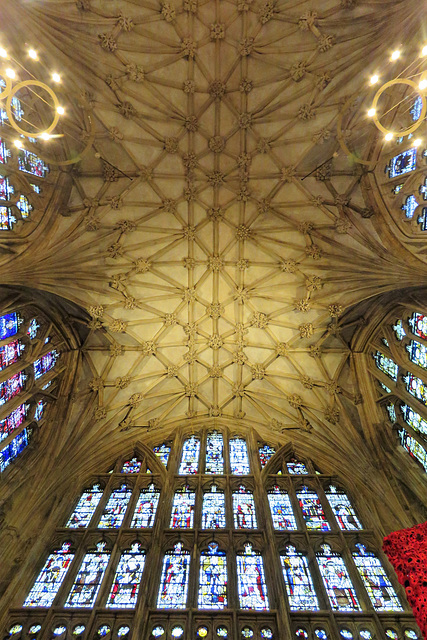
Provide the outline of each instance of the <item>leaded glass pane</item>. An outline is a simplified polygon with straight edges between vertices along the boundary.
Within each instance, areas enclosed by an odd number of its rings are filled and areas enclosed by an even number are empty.
[[[6,345],[0,346],[0,371],[9,366],[17,362],[23,351],[25,347],[20,340],[15,340]]]
[[[389,173],[389,177],[393,178],[416,169],[417,153],[416,147],[412,147],[408,149],[397,155],[392,158],[388,167]]]
[[[48,168],[46,164],[34,153],[25,149],[19,149],[18,154],[18,165],[20,170],[38,177],[45,178],[48,172]]]
[[[271,447],[268,445],[264,445],[263,447],[259,447],[258,452],[259,450],[259,455],[260,459],[261,467],[264,468],[268,462],[275,453],[276,452],[275,448]]]
[[[388,411],[390,421],[394,424],[397,420],[396,412],[395,410],[395,406],[392,404],[388,404],[386,405],[387,413]]]
[[[408,392],[420,401],[425,405],[427,405],[427,390],[423,381],[419,378],[408,372],[407,376],[403,378],[406,383],[406,388]]]
[[[269,606],[262,556],[254,552],[250,543],[246,544],[244,553],[238,553],[237,558],[238,590],[240,607],[242,609],[248,609],[261,611],[268,610]]]
[[[374,355],[374,357],[377,367],[382,371],[394,381],[397,382],[398,369],[398,365],[390,358],[384,356],[381,352],[377,351]]]
[[[313,530],[318,530],[327,531],[331,529],[325,515],[319,498],[316,492],[312,491],[308,487],[304,486],[296,494],[301,508],[304,520],[308,529]]]
[[[194,474],[198,472],[198,468],[200,448],[200,440],[192,435],[190,438],[185,440],[183,445],[182,456],[180,465],[179,470],[179,474],[182,475]]]
[[[236,529],[257,529],[257,524],[254,499],[252,492],[246,490],[242,485],[237,492],[232,494],[233,507],[234,525]]]
[[[404,330],[402,322],[399,318],[395,323],[392,328],[394,329],[396,337],[400,342],[406,336],[406,332]]]
[[[92,608],[94,604],[109,561],[110,553],[104,550],[106,543],[102,542],[97,544],[97,550],[87,553],[84,557],[73,586],[69,594],[64,606],[67,607]]]
[[[376,611],[402,611],[403,609],[398,599],[394,589],[379,559],[372,553],[367,551],[365,545],[357,543],[358,552],[353,553],[353,558],[373,606]]]
[[[88,526],[95,511],[100,501],[103,494],[99,484],[94,484],[92,488],[83,492],[75,509],[67,522],[66,527],[71,528],[82,528]]]
[[[279,530],[297,530],[297,525],[291,503],[290,498],[287,492],[283,491],[276,485],[268,494],[268,498],[273,522],[274,529]]]
[[[350,501],[347,496],[343,491],[339,491],[335,486],[331,485],[326,493],[327,499],[333,511],[340,528],[343,530],[354,530],[363,529],[361,524]]]
[[[175,492],[172,508],[172,511],[170,523],[170,528],[192,528],[194,521],[195,492],[190,490],[188,486]]]
[[[26,378],[22,371],[17,373],[1,383],[0,384],[0,405],[4,404],[20,393],[23,389]]]
[[[168,609],[183,609],[186,607],[190,561],[190,555],[188,551],[183,550],[182,543],[177,543],[172,551],[166,553],[164,558],[157,604],[157,608]]]
[[[171,447],[167,445],[163,444],[162,445],[154,447],[153,450],[154,454],[159,458],[164,466],[167,467],[169,457],[171,449]]]
[[[18,313],[14,312],[12,313],[6,314],[0,317],[0,341],[13,336],[18,332],[19,327],[23,320]]]
[[[134,608],[136,605],[141,579],[145,563],[145,552],[141,550],[141,546],[137,541],[131,545],[130,550],[125,551],[121,554],[112,586],[107,602],[106,606],[110,608]]]
[[[125,515],[128,503],[132,494],[132,490],[124,483],[119,489],[115,489],[111,494],[106,506],[105,507],[97,528],[117,528],[121,526]]]
[[[414,430],[423,434],[427,436],[427,421],[421,417],[421,415],[414,411],[410,406],[406,405],[402,405],[400,408],[403,414],[404,419]]]
[[[218,550],[218,544],[211,542],[208,547],[208,551],[201,553],[200,560],[199,590],[198,599],[198,605],[199,609],[223,609],[227,607],[227,577],[226,556],[225,552]]]
[[[332,609],[336,611],[360,611],[361,609],[357,596],[343,559],[339,554],[333,551],[328,544],[321,545],[322,553],[316,554],[320,572],[329,598]]]
[[[64,542],[61,548],[52,552],[49,556],[26,599],[23,605],[25,607],[51,607],[61,585],[69,569],[71,563],[74,557],[74,553],[70,552],[71,542]]]
[[[409,344],[406,348],[409,353],[410,360],[416,364],[424,369],[427,369],[427,347],[412,339]]]
[[[206,453],[206,457],[205,470],[206,474],[224,474],[223,442],[223,438],[222,434],[216,431],[207,434]]]
[[[124,462],[123,466],[121,470],[121,473],[130,474],[137,474],[139,471],[141,467],[141,462],[138,458],[134,457],[134,458]]]
[[[414,438],[408,434],[409,433],[403,429],[399,431],[400,440],[402,445],[411,456],[420,462],[427,472],[427,453],[423,446]]]
[[[308,471],[304,463],[301,462],[294,458],[290,458],[292,459],[290,461],[286,463],[288,473],[292,475],[303,475],[308,474]]]
[[[249,461],[246,442],[243,438],[234,438],[229,441],[230,455],[230,461],[231,473],[237,475],[246,475],[250,473]]]
[[[59,355],[54,349],[40,358],[34,362],[34,373],[35,379],[39,378],[52,369],[55,365]]]
[[[28,412],[29,406],[28,404],[22,404],[10,413],[7,417],[0,421],[0,442],[6,438],[24,422],[26,418]]]
[[[33,433],[30,428],[24,428],[0,453],[0,472],[3,472],[9,465],[26,447],[29,443],[31,439]]]
[[[147,489],[142,489],[136,505],[132,520],[131,527],[134,528],[151,528],[153,527],[159,500],[160,493],[152,483]]]
[[[306,556],[298,552],[293,545],[286,546],[286,554],[280,556],[282,568],[286,586],[290,609],[291,611],[306,610],[318,610],[319,606]]]
[[[202,515],[202,529],[210,529],[225,528],[226,524],[225,509],[225,497],[223,491],[218,491],[216,486],[213,485],[210,492],[206,492],[203,496]]]
[[[414,312],[412,316],[407,320],[411,328],[413,333],[426,340],[427,340],[427,316],[416,312]]]
[[[27,333],[31,340],[35,339],[37,335],[40,326],[38,323],[36,318],[34,318],[30,321]]]

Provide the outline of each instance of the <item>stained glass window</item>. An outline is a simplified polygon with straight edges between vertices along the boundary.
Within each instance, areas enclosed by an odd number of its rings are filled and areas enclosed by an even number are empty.
[[[254,498],[252,492],[246,490],[244,486],[240,486],[238,491],[232,494],[234,525],[236,529],[256,529],[257,527]]]
[[[10,151],[7,147],[5,142],[1,137],[0,139],[0,163],[5,164],[7,161],[8,157],[10,157]]]
[[[414,430],[423,434],[427,436],[427,421],[421,417],[421,415],[414,411],[410,406],[406,405],[402,405],[400,408],[403,414],[404,419]]]
[[[26,378],[22,371],[7,379],[0,384],[0,405],[4,404],[17,395],[23,390]]]
[[[45,178],[48,172],[48,168],[46,164],[34,153],[25,149],[20,149],[18,152],[18,165],[20,170],[38,177]]]
[[[55,365],[59,355],[54,349],[41,357],[34,362],[34,371],[35,379],[37,379],[52,369]]]
[[[418,120],[421,117],[422,109],[423,102],[421,96],[417,96],[410,110],[410,113],[414,122]]]
[[[13,363],[17,362],[22,353],[24,349],[25,345],[22,344],[20,340],[15,340],[6,345],[0,346],[0,371]]]
[[[413,333],[426,340],[427,340],[427,316],[416,312],[414,312],[412,316],[407,320],[410,326]]]
[[[212,485],[210,492],[205,492],[203,496],[202,515],[202,529],[210,529],[225,528],[226,524],[225,509],[225,497],[223,491],[218,491],[216,486]]]
[[[222,609],[227,607],[227,578],[226,553],[218,549],[218,544],[211,542],[208,546],[208,550],[200,554],[200,563],[199,586],[198,603],[199,609]]]
[[[427,369],[427,347],[412,339],[409,344],[406,348],[409,353],[410,360],[422,368]]]
[[[140,543],[136,542],[131,545],[130,550],[125,551],[121,554],[116,572],[108,598],[106,606],[110,608],[134,608],[136,605],[140,583],[145,563],[145,553],[141,548]]]
[[[310,490],[307,486],[303,486],[296,494],[300,505],[307,528],[311,530],[318,530],[327,531],[331,529],[323,511],[323,508],[316,492]]]
[[[206,457],[205,470],[206,474],[224,474],[223,442],[223,438],[222,434],[215,431],[207,434],[206,451]]]
[[[25,195],[21,194],[16,204],[16,205],[19,210],[23,219],[28,218],[33,208],[29,202],[28,198]]]
[[[0,341],[13,336],[18,332],[19,327],[23,320],[18,313],[14,312],[12,313],[6,314],[0,317]]]
[[[137,474],[139,471],[141,467],[141,462],[138,458],[134,457],[134,458],[124,462],[123,466],[121,470],[121,473],[132,474]]]
[[[406,388],[408,392],[424,404],[427,405],[427,390],[423,381],[419,378],[408,372],[407,376],[403,378],[406,383]]]
[[[340,528],[343,530],[357,530],[363,528],[347,496],[343,491],[339,490],[332,484],[326,492],[326,497],[333,511]]]
[[[34,415],[34,419],[37,421],[41,420],[43,416],[45,407],[45,403],[43,400],[39,400],[36,405],[36,407]]]
[[[11,198],[14,193],[14,189],[12,185],[10,183],[8,178],[2,175],[0,175],[0,200],[3,200],[7,202],[10,202]]]
[[[262,610],[267,610],[269,607],[262,556],[260,554],[253,551],[252,545],[249,543],[245,545],[245,552],[237,554],[237,567],[239,600],[241,609]]]
[[[198,469],[198,465],[200,449],[200,440],[192,435],[191,437],[185,440],[184,442],[181,461],[179,469],[179,474],[182,475],[193,474],[197,473]]]
[[[159,458],[164,466],[167,467],[169,457],[171,449],[171,447],[165,444],[162,444],[162,445],[154,447],[153,451],[155,455]]]
[[[14,227],[12,226],[17,222],[17,218],[13,214],[11,209],[0,205],[0,230],[10,230]]]
[[[170,523],[170,528],[192,528],[194,521],[195,492],[190,490],[189,486],[186,486],[175,492],[172,508],[172,511]]]
[[[118,489],[113,490],[105,507],[97,528],[116,528],[120,527],[123,521],[129,500],[132,494],[132,491],[125,483]]]
[[[416,147],[412,147],[397,155],[392,158],[388,166],[389,177],[393,178],[416,169],[417,159],[417,151]]]
[[[155,488],[154,484],[152,484],[146,489],[142,489],[139,496],[132,519],[131,528],[151,528],[153,527],[159,500],[160,491]]]
[[[287,465],[287,469],[289,474],[294,475],[301,475],[308,474],[308,471],[304,463],[300,462],[296,459],[292,457],[290,461],[286,463]]]
[[[248,456],[246,441],[241,438],[234,438],[229,441],[230,455],[230,461],[231,473],[237,475],[246,475],[250,473],[249,461]]]
[[[373,606],[376,611],[402,611],[403,609],[398,599],[394,589],[379,559],[372,552],[368,552],[364,544],[359,543],[355,545],[359,551],[353,553],[353,558]]]
[[[29,428],[24,428],[0,453],[0,472],[3,472],[9,465],[28,445],[34,432]]]
[[[40,327],[35,317],[30,321],[27,333],[31,340],[35,339],[37,335],[38,330]]]
[[[264,468],[268,462],[275,453],[275,449],[274,448],[269,446],[270,445],[264,445],[263,447],[259,447],[258,452],[259,450],[259,455],[260,459],[261,467]]]
[[[319,606],[307,560],[305,555],[297,551],[293,545],[287,545],[285,550],[286,554],[280,556],[281,563],[287,591],[290,609],[291,611],[306,610],[318,610]]]
[[[273,523],[274,529],[279,530],[297,530],[297,525],[291,503],[290,498],[287,492],[283,491],[276,485],[273,489],[268,492],[268,497]]]
[[[28,404],[22,404],[10,413],[7,417],[0,421],[0,442],[7,437],[23,423],[26,418],[28,412],[29,406]]]
[[[387,413],[388,411],[390,421],[394,424],[397,420],[396,412],[395,407],[392,403],[386,405]]]
[[[329,545],[325,544],[321,545],[322,551],[317,555],[317,559],[320,571],[330,602],[332,609],[338,611],[359,611],[360,607],[355,590],[353,586],[343,559],[339,553],[333,551]]]
[[[157,602],[157,608],[183,609],[186,607],[190,561],[190,556],[189,552],[183,549],[182,543],[177,543],[172,551],[166,553],[164,558],[160,585]]]
[[[82,528],[88,526],[103,494],[99,484],[94,484],[92,488],[84,491],[81,496],[77,505],[70,517],[65,527],[74,528]]]
[[[405,203],[404,203],[401,208],[405,213],[405,217],[409,219],[413,217],[415,211],[419,204],[413,193],[406,198]]]
[[[374,357],[377,367],[387,375],[394,381],[397,381],[398,370],[398,366],[392,359],[385,356],[380,352],[376,351]]]
[[[414,438],[408,434],[406,430],[403,429],[399,431],[400,440],[402,445],[411,456],[420,462],[423,467],[427,472],[427,453],[423,446]]]
[[[84,557],[73,586],[69,594],[64,606],[67,607],[92,608],[94,604],[109,561],[110,553],[104,550],[106,546],[106,542],[101,542],[96,545],[96,551],[88,552]]]
[[[400,342],[406,335],[406,333],[403,327],[402,320],[398,319],[395,324],[392,328],[394,329],[396,337]]]
[[[25,607],[51,607],[61,585],[67,573],[74,556],[70,550],[71,546],[71,542],[64,542],[60,549],[53,551],[49,556],[36,580],[23,605]]]

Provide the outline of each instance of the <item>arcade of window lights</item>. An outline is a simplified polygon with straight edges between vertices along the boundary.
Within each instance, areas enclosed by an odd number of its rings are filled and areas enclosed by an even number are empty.
[[[46,638],[136,638],[168,640],[183,638],[242,639],[372,640],[386,637],[392,640],[414,640],[421,638],[408,608],[369,527],[369,513],[363,513],[335,479],[322,474],[310,460],[299,460],[285,450],[257,440],[257,436],[231,433],[226,429],[204,430],[194,433],[175,431],[174,439],[150,449],[144,447],[89,480],[56,530],[55,541],[40,562],[21,608],[12,610],[8,635],[12,640]]]

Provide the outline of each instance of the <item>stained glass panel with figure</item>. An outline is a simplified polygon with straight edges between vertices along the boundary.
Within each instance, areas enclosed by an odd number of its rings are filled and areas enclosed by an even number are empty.
[[[0,405],[4,404],[20,393],[24,388],[26,377],[21,370],[21,372],[17,373],[1,383],[0,384]]]
[[[296,494],[301,508],[304,520],[308,529],[313,530],[318,530],[327,531],[331,529],[325,515],[319,498],[316,492],[310,489],[306,486],[303,486]]]
[[[333,511],[339,526],[343,530],[358,530],[363,528],[349,499],[343,490],[338,490],[334,485],[330,485],[329,489],[326,492],[326,497]]]
[[[316,554],[319,568],[330,602],[332,609],[336,611],[360,611],[361,609],[357,596],[343,559],[339,553],[333,551],[329,545],[323,544],[320,553]]]
[[[408,323],[410,326],[413,333],[418,336],[426,340],[427,340],[427,316],[417,312],[414,312],[412,316],[408,319]]]
[[[390,161],[388,167],[389,177],[394,178],[406,173],[410,172],[416,169],[417,161],[417,147],[410,147],[410,148],[393,157]]]
[[[245,552],[237,554],[237,567],[238,589],[240,608],[260,611],[264,610],[268,610],[269,606],[262,556],[258,553],[254,552],[251,543],[245,544]]]
[[[7,163],[8,158],[10,157],[10,151],[7,147],[5,142],[1,137],[0,139],[0,163],[3,164]]]
[[[137,474],[140,470],[142,462],[137,458],[135,457],[131,459],[124,462],[123,467],[122,465],[121,473],[130,474]]]
[[[268,493],[268,497],[273,523],[274,530],[297,530],[297,525],[288,493],[282,490],[278,486],[274,486]]]
[[[306,610],[318,610],[319,606],[310,571],[307,559],[305,555],[297,551],[293,545],[287,545],[285,550],[286,554],[280,556],[281,563],[287,591],[290,611]]]
[[[406,335],[406,333],[403,327],[402,319],[398,319],[395,324],[392,327],[398,340],[401,341]]]
[[[160,585],[157,602],[157,607],[163,609],[186,609],[190,561],[190,553],[183,549],[182,543],[176,543],[172,551],[167,552],[164,556]]]
[[[378,350],[374,355],[375,362],[378,368],[382,371],[394,381],[397,381],[398,370],[398,366],[392,359],[385,356]]]
[[[125,483],[118,489],[113,490],[101,516],[98,528],[117,528],[121,526],[126,513],[128,503],[132,494],[132,491]]]
[[[16,216],[13,213],[11,208],[0,206],[0,230],[9,230],[13,229],[14,224],[16,224],[17,220]]]
[[[227,576],[226,553],[218,549],[218,544],[211,542],[208,546],[208,550],[200,554],[200,563],[199,586],[198,603],[199,609],[223,609],[227,607]]]
[[[249,461],[246,442],[243,438],[234,438],[229,441],[231,473],[237,475],[246,475],[250,473]]]
[[[303,475],[308,474],[308,471],[305,464],[299,461],[295,458],[291,458],[291,460],[290,461],[286,463],[288,473],[292,475]]]
[[[0,200],[5,201],[9,203],[14,193],[14,188],[7,177],[0,175]]]
[[[165,444],[163,444],[153,448],[153,450],[154,454],[158,457],[164,466],[167,467],[169,457],[171,449],[171,447]]]
[[[427,453],[424,447],[408,433],[405,429],[401,429],[399,432],[400,441],[405,450],[423,466],[425,471],[427,471]]]
[[[106,546],[106,542],[101,542],[96,545],[96,550],[86,553],[84,557],[70,592],[64,605],[66,607],[92,608],[95,602],[98,593],[109,561],[110,553],[104,550]]]
[[[190,490],[191,489],[187,486],[175,492],[172,509],[170,524],[170,528],[192,528],[194,522],[195,492]]]
[[[403,378],[406,383],[406,387],[407,391],[425,405],[427,405],[427,390],[423,381],[419,378],[408,372],[407,376]]]
[[[69,528],[83,528],[88,526],[103,494],[99,484],[94,484],[92,488],[84,491],[81,496],[77,505],[70,517],[66,525]]]
[[[372,604],[376,611],[402,611],[403,608],[398,599],[395,591],[379,559],[371,552],[367,551],[366,546],[360,543],[355,544],[359,552],[353,552],[353,559],[367,591]]]
[[[60,549],[53,551],[48,557],[43,567],[26,599],[23,605],[25,607],[51,607],[61,585],[69,569],[71,563],[74,557],[74,553],[70,551],[71,546],[71,542],[64,542]]]
[[[0,453],[0,472],[3,472],[16,457],[27,447],[30,441],[34,431],[30,428],[24,428]]]
[[[38,177],[45,178],[49,170],[47,165],[34,153],[28,150],[24,149],[19,149],[18,154],[18,166],[21,171],[31,174]]]
[[[7,314],[0,317],[0,341],[10,337],[14,336],[18,331],[20,324],[22,324],[23,320],[19,314],[15,312]]]
[[[404,419],[414,430],[423,434],[427,436],[427,420],[423,419],[421,415],[414,411],[410,406],[406,405],[401,405],[400,408],[403,414]]]
[[[0,442],[3,440],[21,425],[27,417],[29,406],[28,404],[22,404],[10,413],[7,417],[0,421]]]
[[[0,371],[9,366],[17,362],[23,351],[25,347],[20,340],[14,340],[6,345],[0,346]]]
[[[146,489],[142,489],[139,496],[132,519],[131,528],[152,528],[154,524],[157,509],[160,495],[160,491],[155,488],[154,484],[152,484]]]
[[[59,355],[56,351],[57,350],[53,350],[38,359],[34,362],[34,374],[36,380],[52,369],[55,365],[58,359]]]
[[[145,563],[145,553],[141,548],[140,543],[136,542],[131,545],[130,550],[125,551],[121,554],[111,589],[108,598],[106,606],[109,608],[134,608],[136,605],[141,579]]]
[[[37,337],[38,329],[40,328],[40,324],[38,323],[36,318],[32,318],[30,322],[28,327],[27,334],[30,338],[32,340],[33,340]]]
[[[200,440],[192,435],[191,437],[185,440],[183,445],[182,456],[180,465],[179,470],[179,474],[182,475],[194,474],[198,472],[199,457],[200,451]]]
[[[241,486],[238,491],[232,494],[234,525],[236,529],[257,529],[257,524],[254,499],[252,492],[245,489],[245,487]]]
[[[271,447],[270,446],[266,444],[258,449],[261,466],[263,468],[264,468],[276,451],[275,448]]]
[[[409,353],[409,359],[413,362],[418,366],[422,367],[423,369],[427,369],[427,347],[412,339],[409,344],[406,348]]]
[[[202,529],[210,529],[225,528],[226,524],[225,509],[225,497],[223,492],[218,490],[216,486],[212,485],[210,492],[205,492],[203,496],[202,515]]]
[[[224,474],[223,439],[222,434],[216,431],[208,433],[206,444],[206,451],[205,474]]]

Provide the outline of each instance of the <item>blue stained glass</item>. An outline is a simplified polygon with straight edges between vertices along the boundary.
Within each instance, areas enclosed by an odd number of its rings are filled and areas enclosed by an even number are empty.
[[[20,340],[15,340],[6,345],[0,346],[0,371],[14,363],[17,362],[23,351],[25,347]]]
[[[179,470],[180,475],[194,474],[198,472],[198,465],[200,449],[200,440],[192,435],[190,438],[185,440],[183,445],[182,456],[180,465]]]
[[[426,340],[427,340],[427,316],[420,313],[414,312],[412,316],[407,320],[410,326],[413,333],[418,336]]]
[[[51,607],[57,593],[69,569],[71,563],[74,557],[74,553],[70,552],[71,542],[64,542],[61,548],[52,552],[49,556],[26,599],[23,605],[25,607]]]
[[[402,209],[405,213],[406,218],[411,219],[412,219],[415,211],[419,204],[414,195],[412,194],[406,198],[405,203],[401,206]]]
[[[405,347],[409,353],[410,360],[422,368],[427,369],[427,347],[412,339],[409,344]]]
[[[421,96],[417,96],[415,99],[413,104],[410,110],[410,113],[414,122],[418,120],[421,116],[423,103]]]
[[[160,585],[157,603],[157,607],[163,609],[185,609],[187,599],[188,583],[190,563],[190,552],[183,550],[183,543],[177,543],[172,551],[167,552],[164,558]]]
[[[199,609],[223,609],[227,607],[227,577],[226,556],[225,552],[218,550],[218,544],[213,542],[208,545],[208,551],[200,554],[200,569],[199,584],[198,605]]]
[[[131,546],[130,550],[124,551],[121,555],[106,606],[109,608],[134,608],[136,605],[141,579],[145,563],[145,553],[138,542],[134,542]]]
[[[29,443],[33,432],[28,428],[24,428],[0,453],[0,472],[3,472],[9,465],[26,447]]]
[[[328,640],[328,635],[326,631],[324,629],[318,628],[319,629],[315,629],[314,634],[316,639],[321,640]]]
[[[0,384],[0,405],[4,404],[20,393],[23,390],[26,378],[22,371],[21,371]]]
[[[376,611],[402,611],[403,609],[398,599],[395,591],[380,561],[375,554],[367,551],[365,545],[358,543],[355,545],[359,551],[353,553],[353,559],[367,591],[370,599]]]
[[[397,381],[398,370],[398,366],[392,359],[385,356],[380,352],[376,351],[374,355],[376,366],[394,381]]]
[[[333,551],[328,544],[321,545],[322,553],[316,554],[320,572],[333,610],[338,611],[360,611],[361,609],[353,586],[343,559],[339,554]]]
[[[402,429],[399,432],[401,443],[405,450],[423,466],[425,471],[427,471],[427,453],[423,446],[419,444],[417,440],[408,434],[406,430]]]
[[[406,336],[406,332],[404,330],[402,322],[399,318],[395,323],[392,328],[394,329],[396,337],[400,341]]]
[[[339,490],[332,484],[326,492],[326,497],[336,518],[336,519],[341,530],[358,530],[363,528],[349,499],[343,491]]]
[[[0,317],[0,341],[13,336],[18,332],[18,329],[23,320],[18,313],[14,312],[12,313],[6,314]]]
[[[169,457],[171,449],[171,447],[165,444],[162,444],[162,445],[154,447],[153,451],[155,455],[159,458],[164,466],[167,467]]]
[[[206,453],[206,459],[205,470],[206,474],[224,474],[223,442],[223,438],[222,434],[215,431],[207,434]]]
[[[246,441],[242,438],[234,438],[229,441],[230,453],[230,461],[231,473],[237,475],[246,475],[250,473],[248,454],[247,450]]]
[[[94,484],[92,488],[85,490],[82,494],[76,507],[70,517],[66,525],[69,528],[80,528],[87,527],[98,505],[103,494],[99,484]]]
[[[392,158],[387,168],[389,173],[389,177],[393,178],[416,169],[417,157],[417,151],[416,147],[412,147],[397,155]]]
[[[389,417],[390,421],[394,424],[397,420],[397,418],[395,408],[393,404],[387,404],[386,408],[389,415]]]
[[[268,462],[275,453],[275,448],[271,447],[268,445],[264,445],[263,447],[259,447],[259,455],[260,459],[261,467],[264,468]]]
[[[354,640],[354,637],[350,630],[346,629],[341,629],[340,632],[341,637],[345,639],[343,640]]]
[[[34,362],[34,371],[35,379],[39,378],[52,369],[55,365],[58,359],[59,355],[55,349],[46,354],[41,357]]]
[[[291,503],[290,498],[287,492],[283,491],[276,485],[272,490],[268,492],[268,497],[273,523],[274,529],[279,530],[297,530],[297,525]]]
[[[293,458],[288,462],[286,463],[287,465],[287,470],[289,474],[294,475],[303,475],[308,474],[308,471],[304,463],[300,462],[297,459]]]
[[[253,495],[251,491],[246,491],[244,486],[239,487],[239,491],[232,494],[234,525],[236,529],[257,529],[257,524],[254,499]]]
[[[427,390],[423,381],[419,378],[408,372],[407,376],[403,378],[406,383],[406,388],[408,392],[420,401],[425,405],[427,405]]]
[[[142,489],[139,496],[132,519],[131,528],[151,528],[153,527],[159,500],[160,491],[152,484],[146,489]]]
[[[73,586],[69,594],[64,606],[69,607],[89,608],[93,607],[103,579],[109,561],[110,553],[104,550],[107,543],[101,542],[97,544],[97,550],[87,553],[84,557]]]
[[[311,530],[318,530],[327,531],[331,529],[323,511],[323,508],[316,492],[310,490],[307,486],[303,486],[296,494],[300,505],[307,528]]]
[[[373,640],[373,638],[372,634],[369,630],[365,629],[361,629],[363,630],[360,630],[360,636],[362,640]]]
[[[36,318],[34,318],[30,321],[27,333],[31,340],[35,339],[37,335],[38,330],[40,326],[37,322]]]
[[[172,508],[170,524],[170,528],[192,528],[194,521],[195,492],[190,490],[188,486],[187,486],[175,492]]]
[[[206,492],[203,496],[202,517],[202,529],[210,529],[225,528],[226,524],[225,511],[225,499],[223,491],[218,491],[216,486],[213,485],[210,492]]]
[[[421,415],[415,412],[409,405],[403,405],[400,407],[403,414],[404,419],[414,430],[423,434],[427,436],[427,421],[421,417]]]
[[[245,552],[237,554],[237,563],[238,589],[240,608],[260,611],[264,610],[268,610],[269,607],[262,556],[253,551],[252,545],[249,543],[245,545]]]
[[[417,218],[417,222],[420,224],[422,232],[427,230],[427,208],[425,207],[424,207],[420,216]]]
[[[280,555],[281,563],[287,591],[290,609],[291,611],[306,610],[318,610],[319,606],[310,571],[307,559],[305,555],[297,551],[293,545],[288,545],[285,550],[287,555]]]
[[[45,178],[49,170],[47,165],[34,153],[25,149],[20,149],[18,152],[18,164],[19,170],[42,178]]]
[[[121,526],[126,512],[129,500],[132,494],[132,490],[124,483],[119,489],[116,489],[112,492],[101,516],[98,528],[117,528]]]
[[[141,461],[137,458],[135,457],[130,460],[126,461],[125,461],[121,470],[121,473],[132,474],[137,474],[139,471],[141,467]]]
[[[7,417],[0,421],[0,442],[6,438],[23,423],[26,418],[28,412],[29,406],[28,404],[22,404],[10,413]]]

